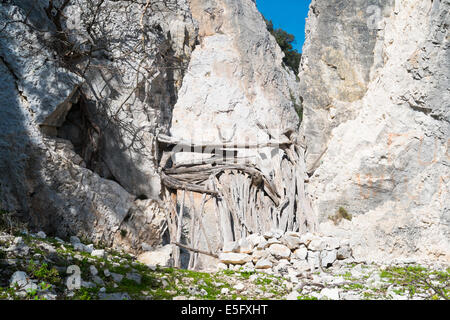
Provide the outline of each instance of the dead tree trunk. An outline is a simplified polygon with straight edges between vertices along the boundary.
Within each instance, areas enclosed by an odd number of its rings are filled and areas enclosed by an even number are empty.
[[[162,180],[168,189],[179,189],[204,194],[202,200],[200,214],[196,213],[192,192],[189,209],[191,213],[190,248],[199,251],[190,259],[189,268],[194,268],[196,264],[196,254],[201,251],[216,254],[209,238],[214,235],[221,248],[224,241],[235,241],[255,233],[262,233],[275,229],[304,232],[316,230],[317,222],[313,214],[310,201],[305,192],[306,169],[304,163],[304,149],[285,138],[247,145],[226,142],[222,144],[198,144],[160,135],[158,139],[170,155],[187,150],[186,154],[193,150],[209,153],[209,158],[174,162],[171,167],[162,168]],[[206,193],[213,197],[217,231],[207,233],[202,221]],[[178,221],[176,244],[181,244],[179,235],[183,213],[184,195]],[[261,150],[269,150],[272,158],[263,160],[260,155]],[[204,248],[198,248],[201,235],[205,237]],[[235,155],[231,158],[223,156],[224,152]],[[250,151],[254,156],[247,156]],[[168,155],[162,157],[167,161]]]

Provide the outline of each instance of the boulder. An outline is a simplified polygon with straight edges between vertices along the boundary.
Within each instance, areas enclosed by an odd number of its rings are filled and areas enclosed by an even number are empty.
[[[240,283],[236,284],[234,287],[233,285],[233,289],[234,289],[238,292],[240,292],[244,290],[245,289],[245,285],[243,283]]]
[[[158,248],[153,251],[149,251],[145,252],[138,256],[138,261],[146,265],[151,266],[155,266],[168,267],[172,266],[173,262],[172,256],[173,250],[173,245],[168,245]]]
[[[298,261],[300,260],[295,260],[292,262],[293,268],[295,268],[298,273],[302,273],[310,270],[311,268],[310,264],[306,260]]]
[[[222,263],[218,263],[217,268],[217,270],[227,270],[228,268],[226,264]]]
[[[98,273],[98,272],[97,268],[93,265],[91,265],[89,269],[92,276],[96,276]]]
[[[300,238],[302,243],[308,247],[310,243],[313,239],[317,239],[319,238],[311,233],[302,234]]]
[[[271,261],[267,259],[262,259],[258,261],[255,266],[256,269],[268,269],[272,268],[273,265]]]
[[[329,250],[331,251],[326,250],[321,252],[321,256],[322,266],[324,267],[328,267],[330,266],[336,261],[337,257],[337,251],[335,250]]]
[[[312,271],[317,268],[319,267],[319,256],[320,252],[316,251],[308,251],[308,253],[307,260],[310,267]]]
[[[238,242],[234,241],[227,241],[229,242],[225,242],[222,249],[222,252],[227,253],[236,252],[234,253],[239,253],[239,246]]]
[[[131,273],[127,273],[125,277],[128,279],[133,281],[137,283],[137,284],[141,284],[141,282],[142,278],[140,274],[135,272],[129,272]]]
[[[256,247],[261,243],[267,242],[263,236],[257,234],[253,234],[249,236],[248,235],[247,240],[255,247]]]
[[[248,261],[250,262],[245,263],[242,268],[243,271],[249,272],[253,272],[255,270],[255,266],[252,261]]]
[[[348,246],[343,246],[337,250],[337,259],[339,260],[343,260],[348,259],[352,257],[352,251],[350,247]]]
[[[263,236],[264,238],[268,240],[269,239],[273,237],[274,237],[274,236],[273,232],[269,231],[268,231],[264,233]]]
[[[281,244],[281,241],[274,237],[269,239],[268,238],[268,242],[267,240],[269,246],[273,244]]]
[[[230,289],[228,288],[222,288],[221,290],[221,294],[224,295],[228,295],[230,291]]]
[[[268,247],[269,246],[269,242],[263,237],[263,239],[258,243],[257,248],[260,249],[264,249]]]
[[[228,264],[232,264],[243,265],[252,260],[251,256],[247,254],[241,253],[220,253],[219,256],[219,260],[223,263]]]
[[[42,239],[45,239],[47,237],[45,233],[43,231],[39,231],[36,235],[38,237]]]
[[[70,238],[70,242],[73,246],[74,245],[82,242],[81,241],[77,236],[71,236]]]
[[[124,276],[120,274],[111,272],[111,274],[110,274],[112,279],[113,279],[114,282],[119,283],[122,281]]]
[[[298,232],[288,231],[285,234],[285,235],[293,237],[301,238],[301,233]]]
[[[254,250],[252,254],[252,258],[253,262],[255,262],[261,259],[262,259],[266,258],[269,254],[269,252],[265,250],[256,249],[258,250]]]
[[[131,300],[131,298],[128,293],[99,293],[99,299],[102,300]]]
[[[289,249],[294,250],[298,248],[299,248],[302,243],[299,237],[288,235],[286,234],[281,237],[281,242],[286,245]]]
[[[283,230],[278,229],[274,229],[272,230],[271,231],[271,232],[274,238],[278,239],[282,237],[284,233]]]
[[[303,245],[302,246],[294,251],[294,256],[300,260],[306,260],[308,253],[308,252],[307,248]]]
[[[285,245],[279,244],[273,244],[269,247],[269,251],[275,258],[280,259],[286,259],[290,257],[291,255],[291,250],[287,247]]]
[[[295,290],[293,291],[288,295],[286,296],[286,300],[290,300],[295,301],[293,300],[298,300],[298,297],[301,295]]]
[[[239,253],[245,253],[247,254],[252,253],[253,247],[252,243],[246,239],[242,238],[244,239],[240,239],[238,243],[239,245]]]
[[[34,283],[32,281],[26,273],[22,271],[17,271],[11,276],[10,281],[10,287],[16,287],[16,286],[21,290],[25,291],[30,290],[35,290],[39,287]]]

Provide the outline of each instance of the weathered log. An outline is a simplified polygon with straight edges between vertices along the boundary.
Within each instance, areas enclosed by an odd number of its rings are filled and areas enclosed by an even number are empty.
[[[180,208],[180,212],[178,218],[178,222],[176,241],[179,242],[181,241],[182,229],[183,225],[182,224],[183,219],[183,215],[185,199],[185,195],[186,191],[184,189],[183,191],[182,202]],[[181,262],[180,257],[181,257],[179,249],[177,251],[176,249],[176,254],[174,258],[174,261],[175,267],[180,267]]]
[[[268,147],[279,147],[285,145],[291,145],[292,143],[289,139],[279,140],[273,140],[261,143],[246,143],[242,144],[236,143],[196,143],[168,136],[164,134],[160,134],[156,137],[159,142],[171,145],[177,145],[179,149],[190,150],[202,150],[203,152],[209,150],[212,154],[212,151],[216,150],[220,150],[227,151],[225,150],[246,149],[256,149]]]
[[[254,156],[239,157],[235,157],[231,160],[226,158],[214,156],[213,157],[205,159],[197,160],[192,160],[188,161],[178,162],[174,165],[172,169],[175,169],[183,167],[197,166],[207,164],[244,164],[248,163],[248,159],[253,159],[256,157]]]
[[[200,193],[204,193],[212,195],[217,196],[219,195],[217,191],[204,188],[197,185],[188,183],[182,182],[161,172],[161,179],[164,185],[169,188],[176,190],[186,190],[195,192]]]
[[[197,233],[196,231],[195,233],[195,229],[196,211],[194,198],[192,192],[190,192],[190,208],[191,224],[189,233],[190,239],[190,244],[192,247],[196,247],[195,241]],[[189,269],[193,268],[195,264],[195,254],[191,254],[190,257],[188,265]]]
[[[175,245],[179,247],[187,250],[190,251],[197,253],[207,255],[216,258],[218,258],[218,256],[217,254],[205,251],[193,248],[190,247],[177,242],[172,242],[171,244]]]

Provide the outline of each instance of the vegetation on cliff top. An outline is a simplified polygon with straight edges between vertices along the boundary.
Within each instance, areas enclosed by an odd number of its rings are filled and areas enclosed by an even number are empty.
[[[280,28],[275,29],[271,20],[264,19],[266,23],[268,31],[274,36],[278,44],[286,56],[283,58],[283,62],[297,75],[299,71],[299,67],[302,55],[297,50],[293,48],[292,44],[295,43],[295,39],[294,35],[290,34],[284,30]]]

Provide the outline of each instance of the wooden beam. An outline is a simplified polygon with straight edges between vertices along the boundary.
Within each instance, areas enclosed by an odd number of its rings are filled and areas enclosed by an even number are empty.
[[[213,190],[210,190],[194,184],[190,184],[188,183],[182,182],[161,172],[161,179],[164,185],[169,188],[176,190],[186,190],[195,192],[200,193],[204,193],[212,195],[217,196],[219,195],[217,191]]]
[[[261,143],[249,143],[245,144],[233,143],[225,142],[227,143],[196,143],[168,136],[164,134],[160,134],[156,137],[159,142],[171,145],[176,145],[183,149],[187,150],[198,149],[209,149],[212,151],[216,150],[239,149],[255,149],[269,147],[278,147],[284,145],[290,145],[293,143],[289,139],[279,140],[273,140]]]
[[[214,253],[209,252],[197,249],[189,247],[178,242],[174,242],[170,244],[172,244],[184,249],[197,253],[210,256],[218,259],[218,255]]]

